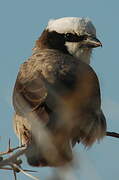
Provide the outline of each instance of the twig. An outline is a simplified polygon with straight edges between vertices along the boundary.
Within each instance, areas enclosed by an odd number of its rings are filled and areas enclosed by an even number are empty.
[[[0,152],[0,156],[3,155],[5,155],[10,153],[14,151],[23,147],[24,147],[24,145],[15,147],[16,148],[11,148],[11,142],[9,138],[8,149],[8,150],[4,152]]]
[[[14,180],[17,180],[17,177],[16,172],[13,167]]]
[[[14,170],[12,168],[4,167],[0,167],[0,169],[5,170]],[[37,171],[25,169],[22,169],[26,172],[30,172],[33,173],[37,172]]]
[[[0,160],[0,168],[4,166],[11,165],[10,163],[15,163],[17,160],[17,158],[25,153],[27,149],[26,147],[22,147],[24,148],[20,148],[20,150],[19,150],[15,153],[9,157],[5,159],[4,158],[1,162]]]
[[[11,148],[11,141],[9,137],[8,148],[9,151]]]
[[[37,177],[33,176],[30,174],[24,171],[22,168],[15,164],[11,164],[21,172],[27,176],[35,180],[39,180]]]
[[[112,137],[119,138],[119,133],[111,132],[107,131],[106,134],[106,136],[111,136]]]
[[[39,179],[35,177],[28,173],[29,172],[35,172],[37,171],[27,170],[22,169],[19,165],[20,165],[22,161],[19,159],[17,158],[22,155],[26,152],[27,148],[28,147],[23,147],[15,153],[13,154],[9,157],[0,161],[0,169],[9,170],[13,170],[14,178],[14,180],[17,180],[17,174],[15,173],[20,172],[21,172],[33,179],[35,180],[39,180]],[[10,146],[10,142],[9,140],[9,145],[8,152],[9,150],[10,148],[11,150]],[[3,166],[11,166],[11,168],[5,167]],[[16,148],[15,149],[16,151]]]

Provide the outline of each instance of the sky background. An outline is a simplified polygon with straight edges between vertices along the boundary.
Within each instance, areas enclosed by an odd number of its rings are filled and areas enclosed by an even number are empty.
[[[93,22],[97,30],[97,36],[103,44],[103,48],[98,48],[94,50],[92,57],[92,66],[98,75],[100,82],[102,97],[102,107],[107,119],[108,130],[116,131],[119,132],[119,60],[119,0],[71,0],[48,0],[9,0],[0,0],[0,138],[0,151],[5,151],[7,147],[9,137],[11,138],[13,146],[18,145],[18,141],[13,131],[12,122],[13,113],[12,100],[12,94],[13,88],[20,64],[22,63],[31,55],[35,40],[37,39],[45,27],[49,19],[57,18],[66,16],[89,17]],[[75,149],[77,153],[77,157],[79,160],[79,168],[73,173],[78,176],[80,180],[106,180],[119,179],[119,139],[109,137],[105,137],[103,141],[94,145],[91,149],[85,150],[82,145],[77,145]],[[47,168],[38,168],[39,173],[34,174],[42,180],[49,176],[51,169]],[[0,171],[0,180],[12,180],[13,176],[12,172],[4,171]],[[27,180],[29,178],[21,174],[18,174],[18,180]],[[24,167],[35,170],[35,168],[30,167],[25,164]]]

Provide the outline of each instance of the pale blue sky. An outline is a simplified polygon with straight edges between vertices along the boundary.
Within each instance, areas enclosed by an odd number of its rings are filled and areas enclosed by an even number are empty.
[[[107,120],[109,130],[119,131],[119,81],[119,19],[119,0],[72,0],[74,1],[66,0],[53,0],[49,1],[43,0],[0,0],[0,49],[1,47],[0,56],[0,96],[0,134],[1,138],[0,143],[0,152],[6,149],[8,142],[8,138],[11,137],[13,145],[17,145],[18,141],[13,132],[12,125],[13,110],[11,100],[12,91],[18,70],[20,64],[31,55],[31,50],[33,47],[35,41],[43,30],[49,19],[67,16],[87,17],[91,18],[97,29],[97,35],[103,44],[103,48],[96,48],[92,57],[92,65],[99,77],[101,85],[102,99],[103,107]],[[79,175],[80,180],[106,180],[119,179],[119,141],[115,139],[106,137],[100,144],[95,144],[90,150],[86,151],[81,145],[77,145],[76,151],[79,153],[80,169],[75,173]],[[12,173],[0,170],[0,179],[9,180],[13,179]],[[42,180],[47,176],[50,170],[47,168],[39,168],[39,175],[37,174]],[[19,180],[23,179],[26,180],[29,178],[19,174]]]

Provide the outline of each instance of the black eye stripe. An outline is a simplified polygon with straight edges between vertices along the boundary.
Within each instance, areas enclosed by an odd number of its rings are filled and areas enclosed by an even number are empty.
[[[88,36],[86,35],[83,35],[79,36],[79,38],[82,42],[82,40],[86,40]]]
[[[67,33],[68,34],[64,34],[65,41],[72,42],[79,42],[87,39],[87,35],[82,35],[78,36],[77,34]]]
[[[76,34],[68,33],[64,35],[66,41],[73,42],[78,42],[78,36]]]

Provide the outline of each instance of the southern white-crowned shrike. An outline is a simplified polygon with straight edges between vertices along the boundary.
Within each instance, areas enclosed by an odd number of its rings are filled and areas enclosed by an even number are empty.
[[[13,97],[13,103],[15,111],[14,124],[16,133],[22,144],[26,144],[28,148],[26,155],[29,164],[35,166],[59,166],[72,160],[72,146],[74,146],[76,142],[81,142],[86,146],[90,146],[97,140],[99,140],[105,136],[106,130],[106,121],[103,113],[101,109],[101,99],[99,82],[96,74],[90,66],[90,62],[92,50],[97,47],[102,46],[101,42],[96,38],[96,29],[89,18],[67,17],[49,21],[47,26],[37,41],[33,50],[33,54],[26,62],[21,65],[14,88]],[[34,114],[38,123],[42,123],[43,129],[44,127],[51,139],[43,142],[39,146],[32,128]],[[37,123],[36,131],[41,131],[40,124]],[[44,145],[48,143],[53,144],[53,150],[51,147]],[[41,140],[44,136],[41,132],[40,136]]]

